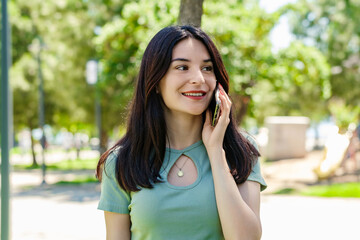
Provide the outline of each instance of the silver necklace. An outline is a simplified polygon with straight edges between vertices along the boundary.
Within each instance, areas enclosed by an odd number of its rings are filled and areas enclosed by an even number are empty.
[[[186,156],[185,155],[186,159],[184,163],[181,168],[178,167],[175,161],[175,166],[179,169],[177,173],[178,177],[183,177],[184,173],[182,170],[186,163],[189,158]]]

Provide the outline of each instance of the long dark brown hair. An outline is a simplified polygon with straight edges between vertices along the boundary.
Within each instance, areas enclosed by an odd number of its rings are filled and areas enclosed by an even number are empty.
[[[128,191],[137,191],[141,188],[152,188],[154,183],[161,182],[160,169],[163,163],[166,147],[167,128],[163,112],[161,95],[156,93],[156,88],[166,73],[171,63],[173,49],[176,44],[187,38],[193,38],[199,40],[204,44],[208,51],[214,66],[214,72],[217,80],[228,94],[229,88],[229,78],[220,55],[218,51],[210,37],[200,29],[192,26],[171,26],[163,29],[154,36],[148,45],[143,56],[138,77],[135,94],[131,103],[127,126],[126,134],[112,147],[103,154],[98,162],[96,174],[97,178],[101,181],[103,165],[111,152],[116,148],[120,147],[120,151],[118,151],[116,162],[116,177],[120,187]],[[230,114],[230,121],[225,134],[223,145],[224,150],[235,181],[239,184],[245,182],[251,171],[254,163],[260,154],[256,149],[238,130],[231,111]],[[209,107],[211,108],[214,103],[212,101]],[[203,114],[203,120],[205,120],[204,113]]]

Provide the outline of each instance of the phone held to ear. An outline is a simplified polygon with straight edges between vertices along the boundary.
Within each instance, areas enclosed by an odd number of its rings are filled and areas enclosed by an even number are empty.
[[[213,114],[212,125],[213,126],[215,126],[220,115],[219,112],[220,114],[220,107],[221,101],[219,96],[220,92],[219,88],[217,87],[215,91],[214,98],[215,96],[215,109]]]

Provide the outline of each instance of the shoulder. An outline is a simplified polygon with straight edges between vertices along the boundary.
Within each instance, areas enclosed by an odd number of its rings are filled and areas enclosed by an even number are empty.
[[[108,174],[114,174],[116,167],[117,158],[118,158],[120,151],[121,147],[119,146],[114,148],[109,152],[109,153],[107,157],[104,165],[104,169],[107,175]]]
[[[252,170],[247,180],[259,183],[261,188],[261,191],[265,190],[267,187],[267,185],[261,173],[260,158],[258,157],[254,163],[253,167],[252,165]],[[244,131],[241,132],[241,133],[249,142],[251,144],[259,151],[259,148],[255,138],[248,133]]]
[[[119,149],[113,148],[115,149],[110,150],[106,158],[105,165],[102,176],[100,201],[99,202],[98,209],[103,210],[108,212],[112,212],[124,214],[129,214],[129,206],[131,199],[130,193],[122,188],[119,184],[118,180],[116,176],[116,172],[117,160],[119,152]]]
[[[241,130],[243,131],[240,131],[240,134],[245,137],[245,139],[249,141],[249,143],[251,143],[259,152],[259,148],[255,138],[247,132],[245,130]]]

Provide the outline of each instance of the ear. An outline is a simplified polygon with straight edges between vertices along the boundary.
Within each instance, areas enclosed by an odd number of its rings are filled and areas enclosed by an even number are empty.
[[[159,94],[161,92],[159,90],[159,86],[156,86],[156,93]]]

